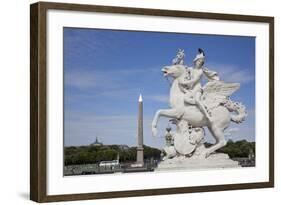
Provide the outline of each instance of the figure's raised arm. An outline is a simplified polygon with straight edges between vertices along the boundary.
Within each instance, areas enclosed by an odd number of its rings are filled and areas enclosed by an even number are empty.
[[[206,77],[209,81],[217,80],[221,80],[220,79],[217,72],[215,71],[210,70],[206,68],[203,68],[203,71]]]

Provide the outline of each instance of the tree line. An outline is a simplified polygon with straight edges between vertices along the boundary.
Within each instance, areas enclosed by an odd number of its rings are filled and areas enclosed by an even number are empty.
[[[65,165],[86,164],[98,163],[101,161],[109,161],[117,159],[118,154],[119,156],[119,161],[124,163],[135,162],[137,153],[136,147],[129,147],[125,149],[117,145],[105,145],[97,146],[90,145],[86,146],[72,146],[64,148],[64,161]],[[224,153],[228,154],[230,158],[248,157],[250,154],[255,153],[255,142],[249,142],[245,140],[235,141],[229,140],[225,146],[216,152]],[[161,150],[151,147],[144,145],[144,159],[147,160],[153,159],[157,160],[161,159]],[[208,147],[213,145],[209,143],[205,143],[205,146]]]
[[[72,146],[64,148],[64,161],[65,165],[86,164],[98,163],[101,161],[107,161],[116,160],[119,154],[119,161],[127,163],[136,161],[136,156],[137,154],[136,147],[130,147],[126,149],[122,148],[117,145],[106,145],[96,146],[91,145],[87,146]],[[151,147],[144,145],[144,160],[156,159],[160,159],[161,155],[161,150]]]
[[[255,142],[249,142],[246,140],[241,140],[237,141],[229,140],[225,146],[218,150],[217,151],[217,152],[224,153],[228,154],[230,158],[241,158],[241,157],[245,158],[249,156],[251,154],[255,154]],[[208,147],[212,145],[212,144],[209,143],[205,143],[206,147]]]

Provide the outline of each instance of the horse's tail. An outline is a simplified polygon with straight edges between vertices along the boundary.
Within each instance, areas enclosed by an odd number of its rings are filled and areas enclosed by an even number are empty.
[[[235,115],[231,115],[231,121],[235,122],[236,123],[240,123],[245,120],[245,119],[247,115],[246,109],[244,105],[242,103],[234,102],[229,99],[224,103],[224,105],[230,112],[234,112],[236,113]]]

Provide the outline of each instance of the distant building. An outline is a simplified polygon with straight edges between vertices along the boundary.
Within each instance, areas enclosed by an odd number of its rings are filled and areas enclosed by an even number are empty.
[[[129,146],[124,144],[120,145],[118,145],[119,149],[124,150],[128,150],[129,148]]]
[[[102,146],[103,145],[102,142],[100,142],[99,143],[98,138],[97,136],[95,142],[90,145],[95,146]]]

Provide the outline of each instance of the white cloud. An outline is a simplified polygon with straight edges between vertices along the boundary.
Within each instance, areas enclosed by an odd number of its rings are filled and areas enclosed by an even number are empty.
[[[74,87],[80,89],[98,88],[109,89],[124,88],[128,81],[130,81],[133,79],[140,78],[142,75],[153,72],[158,72],[159,70],[159,75],[161,75],[160,70],[161,66],[152,66],[144,69],[126,68],[118,69],[117,67],[114,72],[110,69],[105,69],[102,71],[98,70],[93,67],[92,70],[80,68],[70,70],[66,70],[64,78],[64,82],[66,86]],[[128,85],[126,88],[127,89]]]
[[[93,71],[82,71],[78,69],[75,69],[75,71],[68,71],[65,73],[65,77],[64,82],[66,86],[69,86],[74,87],[80,89],[102,88],[111,89],[120,87],[119,86],[120,80],[115,76],[114,76],[108,72],[104,71],[105,72]]]
[[[65,118],[64,132],[65,138],[65,146],[74,145],[86,145],[92,143],[97,136],[104,144],[127,144],[130,146],[136,146],[137,142],[136,135],[137,137],[137,114],[133,115],[118,115],[98,116],[94,113],[90,113],[85,111],[86,112],[67,112]],[[162,118],[159,120],[158,129],[159,133],[156,138],[152,137],[151,132],[151,123],[154,115],[146,115],[144,118],[144,144],[155,147],[162,148],[165,142],[164,137],[166,128],[168,124],[168,118]],[[229,128],[225,132],[226,139],[239,140],[245,139],[249,141],[255,141],[255,128],[253,121],[246,122],[238,125],[234,123],[231,123]],[[208,130],[205,126],[206,134],[205,140],[209,142],[214,142],[213,136],[206,130]],[[174,125],[172,130],[175,130]]]
[[[250,73],[249,72],[248,70],[240,68],[234,65],[226,65],[215,63],[209,63],[208,65],[208,69],[216,71],[221,79],[222,80],[226,82],[232,82],[244,84],[251,82],[255,79],[255,76]]]
[[[169,101],[169,95],[167,94],[165,95],[150,95],[146,96],[146,98],[157,102],[161,102],[168,103]]]
[[[136,146],[137,142],[136,135],[137,137],[137,115],[122,115],[102,116],[98,116],[92,113],[82,112],[67,112],[65,118],[64,133],[65,137],[65,146],[74,145],[85,145],[89,144],[93,142],[97,136],[104,144],[127,144],[130,146]],[[152,146],[161,148],[165,142],[163,138],[167,124],[167,119],[161,119],[158,126],[159,132],[159,136],[155,138],[151,136],[151,123],[154,116],[144,116],[144,144]]]
[[[66,98],[67,102],[75,102],[91,100],[95,99],[97,97],[104,97],[116,99],[127,98],[134,95],[138,96],[142,91],[138,85],[139,84],[149,81],[149,76],[145,76],[143,80],[141,76],[147,73],[153,73],[155,77],[155,72],[159,72],[159,75],[161,75],[159,67],[162,66],[151,66],[144,69],[125,69],[127,68],[120,69],[116,69],[116,72],[112,72],[112,70],[108,69],[101,71],[93,68],[93,70],[78,69],[72,70],[67,70],[65,73],[64,83],[67,88],[73,88],[78,89],[81,93],[73,92],[66,92]],[[155,95],[151,94],[147,95],[144,94],[146,99],[148,99],[159,102],[168,102],[168,96],[160,95]],[[131,81],[135,81],[136,85],[135,83],[132,87]]]
[[[231,128],[230,128],[226,130],[225,131],[224,133],[226,137],[231,137],[233,134],[238,132],[239,130],[239,128],[235,127]]]

